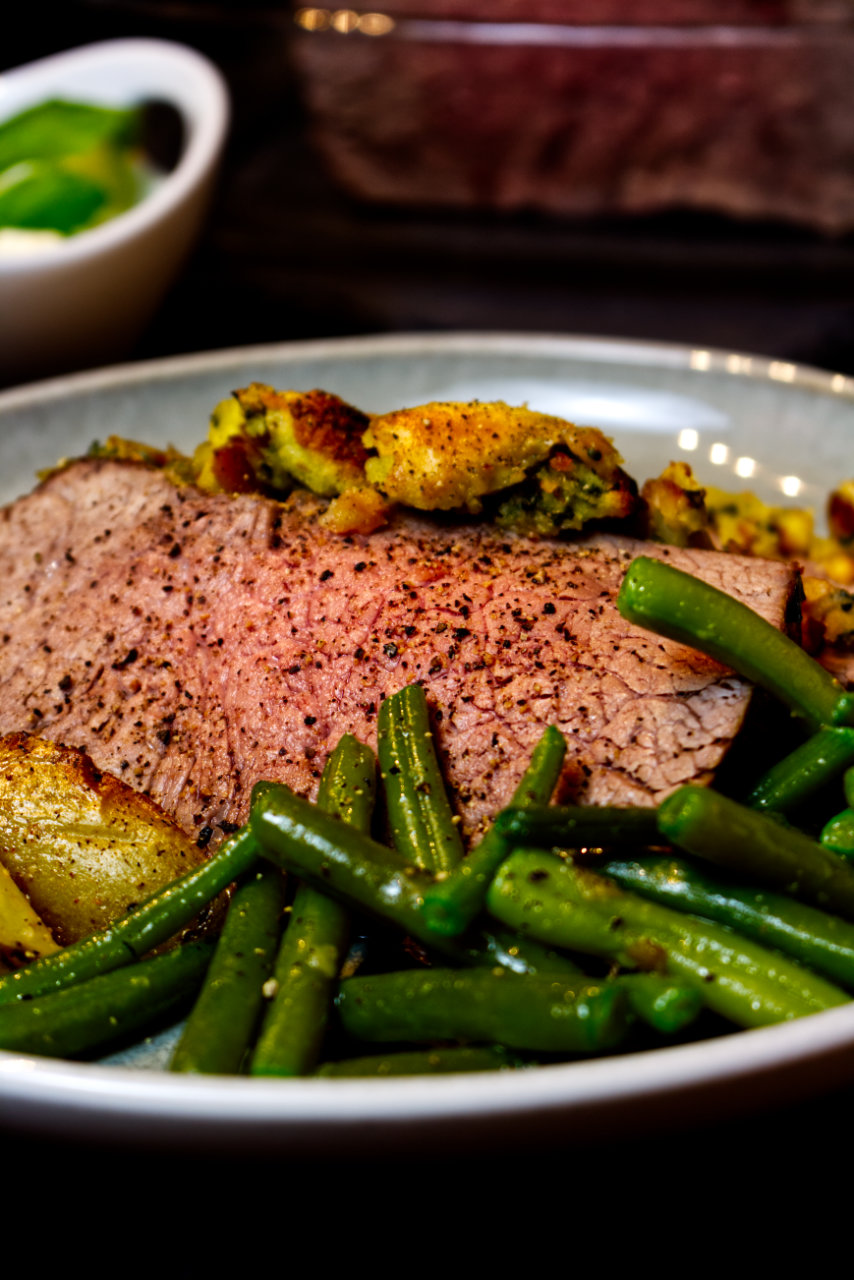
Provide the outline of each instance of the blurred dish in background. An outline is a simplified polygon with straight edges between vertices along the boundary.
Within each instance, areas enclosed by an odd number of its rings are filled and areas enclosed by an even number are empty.
[[[854,9],[838,0],[676,0],[615,0],[596,6],[595,25],[581,0],[390,0],[378,11],[295,5],[295,60],[320,147],[332,173],[352,194],[374,201],[422,206],[536,211],[575,216],[648,213],[666,209],[696,209],[758,219],[779,219],[834,235],[854,231]]]
[[[207,207],[227,131],[229,115],[228,95],[221,75],[206,58],[186,46],[159,40],[116,40],[93,45],[40,60],[0,76],[0,121],[9,120],[32,107],[60,99],[116,109],[138,108],[140,125],[166,123],[166,132],[181,132],[180,143],[167,139],[165,149],[175,151],[173,166],[115,216],[63,237],[29,245],[26,252],[0,257],[0,381],[8,383],[111,361],[125,355],[155,311],[193,244]],[[152,158],[157,166],[164,131],[160,127]]]
[[[105,222],[138,203],[162,176],[147,157],[143,135],[146,107],[116,108],[54,98],[29,107],[0,124],[0,256],[17,256],[50,245],[61,246],[65,238]]]

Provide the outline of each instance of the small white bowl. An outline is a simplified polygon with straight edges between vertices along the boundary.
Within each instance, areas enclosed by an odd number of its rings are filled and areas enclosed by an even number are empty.
[[[173,105],[183,122],[183,149],[177,165],[139,204],[108,222],[22,256],[0,259],[0,381],[9,385],[47,374],[107,363],[126,355],[161,301],[196,237],[209,201],[229,122],[229,95],[219,71],[199,53],[179,44],[158,40],[132,39],[103,42],[55,55],[0,75],[0,120],[56,96],[109,106],[126,106],[153,100]]]

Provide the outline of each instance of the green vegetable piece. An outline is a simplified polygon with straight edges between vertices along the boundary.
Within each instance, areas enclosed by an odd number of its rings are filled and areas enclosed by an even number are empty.
[[[348,979],[341,984],[336,1006],[345,1031],[363,1041],[408,1042],[459,1040],[502,1044],[506,1047],[538,1051],[589,1054],[612,1049],[623,1041],[631,1023],[629,1002],[619,986],[593,980],[570,981],[550,975],[521,977],[502,970],[413,970]]]
[[[297,890],[284,936],[276,961],[274,976],[276,991],[268,1010],[250,1064],[250,1075],[294,1077],[311,1074],[316,1064],[331,1008],[333,990],[345,958],[349,932],[349,921],[346,909],[309,886],[301,885]]]
[[[565,849],[634,847],[661,844],[655,809],[647,807],[576,806],[532,806],[525,809],[508,808],[497,815],[495,827],[507,844],[512,846],[529,845],[541,848],[560,848]]]
[[[754,808],[785,812],[803,804],[823,787],[838,777],[854,763],[854,728],[824,726],[768,770],[756,784],[746,799],[746,803]]]
[[[616,602],[621,615],[631,622],[706,653],[767,690],[813,725],[854,725],[854,696],[798,645],[747,606],[711,585],[666,563],[641,556],[632,562],[623,580]]]
[[[0,1049],[54,1057],[88,1056],[118,1041],[133,1038],[167,1016],[176,1014],[201,981],[212,955],[213,943],[204,942],[184,945],[129,967],[99,975],[71,987],[0,1009]]]
[[[0,226],[49,231],[69,235],[88,228],[129,208],[142,196],[146,178],[133,145],[141,131],[142,109],[117,110],[84,104],[55,101],[39,105],[0,125]]]
[[[846,802],[849,807],[854,808],[854,765],[846,770],[843,776],[843,788]]]
[[[318,804],[321,808],[362,833],[369,834],[372,824],[376,798],[376,760],[372,751],[350,734],[344,734],[326,762],[319,786]]]
[[[663,835],[676,846],[704,860],[753,878],[760,883],[854,921],[854,866],[795,828],[784,825],[772,816],[747,808],[709,788],[688,785],[680,788],[665,799],[658,810],[658,824]]]
[[[848,998],[839,988],[792,961],[713,922],[696,919],[621,889],[614,880],[545,851],[517,850],[502,865],[487,894],[487,908],[499,920],[522,933],[552,945],[603,957],[625,966],[667,974],[690,982],[701,994],[706,1006],[739,1026],[752,1027],[772,1024],[844,1004]]]
[[[528,939],[495,930],[478,931],[458,941],[432,932],[423,916],[423,893],[433,882],[431,875],[407,862],[402,856],[334,818],[280,784],[256,784],[252,797],[251,824],[263,855],[325,893],[405,933],[461,966],[504,968],[516,974],[540,974],[557,970],[574,976],[579,970],[571,961]]]
[[[138,137],[141,125],[141,112],[139,108],[117,109],[58,99],[54,99],[32,107],[0,123],[0,172],[15,164],[36,159],[52,159],[82,154],[104,145],[121,146],[132,145]]]
[[[401,855],[298,796],[283,785],[265,785],[252,790],[251,825],[263,855],[303,879],[317,889],[397,927],[423,941],[431,941],[422,913],[424,887],[432,881],[429,873],[405,860]],[[458,959],[461,949],[441,939],[437,943]]]
[[[635,861],[609,860],[602,870],[622,887],[678,910],[719,922],[752,939],[786,953],[813,971],[823,974],[847,990],[854,990],[854,924],[783,895],[749,885],[722,881],[685,859],[660,854]]]
[[[510,1055],[500,1047],[463,1046],[426,1050],[402,1051],[344,1059],[323,1064],[315,1074],[327,1078],[380,1078],[515,1069],[529,1064]]]
[[[259,856],[258,847],[247,826],[227,840],[208,860],[155,893],[118,921],[88,938],[42,958],[25,968],[0,977],[0,1006],[37,996],[84,981],[137,960],[172,937],[187,925],[235,879],[249,869]]]
[[[493,825],[481,841],[451,872],[449,876],[426,890],[424,900],[424,915],[429,928],[437,933],[449,936],[460,936],[482,910],[488,883],[509,850],[508,843]],[[532,755],[530,763],[513,796],[512,805],[519,808],[529,805],[547,805],[560,777],[566,752],[566,739],[555,726],[548,726],[544,732]]]
[[[416,864],[434,872],[448,871],[463,859],[464,848],[459,829],[459,820],[452,810],[434,745],[425,692],[420,684],[412,684],[385,699],[381,705],[378,716],[378,755],[394,847]]]
[[[280,869],[266,865],[250,871],[235,889],[207,976],[173,1053],[169,1068],[174,1072],[231,1075],[240,1072],[253,1039],[263,1006],[264,986],[272,974],[285,903],[285,881]]]
[[[609,980],[620,986],[627,996],[633,1012],[650,1027],[661,1034],[670,1035],[683,1031],[695,1021],[705,1005],[704,995],[697,986],[688,981],[676,979],[653,973],[634,973],[619,975]]]
[[[345,907],[307,884],[298,887],[288,923],[276,960],[274,978],[277,990],[268,1008],[249,1068],[252,1075],[292,1077],[311,1074],[317,1063],[332,1008],[335,988],[344,961],[349,935],[349,915]],[[318,807],[356,830],[367,833],[372,821],[376,779],[376,763],[372,752],[351,735],[344,735],[327,762],[320,782]]]
[[[821,845],[837,854],[849,859],[854,858],[854,809],[847,808],[831,818],[824,826],[820,834],[820,841]]]
[[[479,932],[476,945],[468,950],[467,956],[468,962],[477,967],[492,967],[499,966],[517,974],[557,974],[569,978],[578,978],[584,976],[584,970],[565,953],[541,944],[529,937],[522,937],[513,930],[487,926]]]
[[[704,1005],[701,994],[690,984],[682,980],[650,973],[619,974],[606,979],[623,987],[633,1012],[646,1023],[663,1034],[670,1034],[686,1027],[697,1017]],[[580,966],[565,953],[508,930],[490,933],[485,931],[481,936],[486,944],[472,962],[478,967],[499,964],[515,973],[545,975],[566,980],[589,980]]]
[[[17,180],[6,185],[0,184],[0,226],[36,230],[51,230],[67,235],[93,221],[108,199],[108,194],[103,185],[84,175],[68,171],[54,165],[23,165]]]

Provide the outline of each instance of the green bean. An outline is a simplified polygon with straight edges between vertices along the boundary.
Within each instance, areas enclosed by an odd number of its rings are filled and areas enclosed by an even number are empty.
[[[275,994],[268,1008],[257,1044],[251,1058],[250,1075],[293,1077],[310,1074],[314,1069],[327,1025],[334,985],[338,978],[345,954],[349,935],[349,919],[346,909],[309,886],[302,883],[298,888],[276,961],[274,977]]]
[[[489,881],[510,849],[493,825],[477,846],[453,869],[447,878],[425,890],[424,915],[431,930],[448,936],[460,936],[482,910]],[[548,726],[533,752],[530,763],[515,792],[511,804],[517,808],[533,805],[547,805],[561,774],[566,752],[566,739],[555,726]]]
[[[616,985],[589,979],[568,982],[553,975],[519,977],[504,970],[421,969],[346,979],[341,985],[336,1006],[345,1031],[363,1041],[422,1042],[453,1040],[493,1043],[524,1050],[570,1053],[597,1053],[614,1047],[623,1041],[631,1022],[629,1003],[623,991]]]
[[[854,919],[854,866],[795,828],[783,824],[772,816],[748,808],[706,787],[689,785],[680,788],[664,800],[657,811],[660,831],[673,844],[702,859],[755,879],[760,883],[806,901],[849,919]]]
[[[494,825],[507,844],[512,846],[527,845],[542,848],[561,848],[566,849],[636,847],[661,844],[655,808],[645,807],[576,806],[532,806],[526,809],[508,808],[497,815]]]
[[[706,653],[767,690],[813,725],[854,725],[854,696],[798,645],[746,605],[700,579],[663,562],[641,556],[632,562],[623,580],[617,600],[619,611],[627,620]]]
[[[344,734],[328,758],[320,781],[317,802],[319,806],[348,825],[364,833],[369,833],[372,824],[376,797],[376,760],[372,751],[350,734]]]
[[[434,872],[448,871],[460,861],[464,853],[458,818],[452,810],[434,745],[425,693],[421,684],[411,684],[385,699],[381,704],[378,716],[378,756],[394,846],[414,863]]]
[[[820,833],[820,842],[822,846],[847,859],[854,858],[854,809],[846,808],[835,815],[825,824]]]
[[[344,960],[350,931],[349,914],[343,905],[304,883],[298,887],[275,965],[275,993],[266,1014],[250,1064],[251,1075],[292,1077],[310,1074],[316,1066],[332,1007],[335,985]],[[364,834],[369,830],[373,815],[376,769],[373,753],[351,735],[343,736],[324,767],[318,795],[318,808]]]
[[[550,949],[538,947],[534,942],[498,930],[479,931],[458,940],[432,933],[423,917],[423,893],[434,882],[427,872],[406,862],[402,856],[343,823],[281,785],[258,784],[253,791],[251,823],[263,855],[318,889],[437,950],[448,960],[463,966],[493,967],[497,965],[518,973],[539,973],[559,967],[566,973],[569,959],[550,959]]]
[[[700,993],[683,980],[650,973],[633,973],[610,976],[606,979],[623,987],[634,1013],[657,1031],[667,1034],[683,1029],[697,1017],[703,1005]],[[498,964],[518,974],[532,974],[568,980],[589,980],[583,968],[564,951],[560,951],[512,931],[513,930],[481,930],[482,949],[471,953],[472,963],[477,967]]]
[[[754,786],[745,801],[750,807],[784,812],[802,805],[826,785],[842,774],[854,761],[854,728],[824,726],[768,770]]]
[[[547,944],[597,955],[628,967],[663,972],[686,979],[700,991],[707,1007],[738,1025],[748,1027],[767,1025],[847,1003],[848,997],[839,988],[787,958],[710,921],[699,920],[624,891],[612,879],[546,852],[515,850],[500,868],[486,898],[489,911],[504,923]]]
[[[324,1063],[315,1074],[321,1078],[384,1078],[400,1076],[427,1075],[513,1069],[528,1066],[523,1060],[512,1057],[500,1046],[458,1046],[450,1048],[391,1052],[384,1054],[363,1056]]]
[[[151,1025],[177,1012],[201,980],[213,953],[213,942],[184,944],[131,966],[100,974],[72,986],[17,1004],[9,1004],[0,1009],[0,1049],[54,1057],[73,1057],[90,1054],[120,1040],[140,1034]]]
[[[843,789],[846,802],[849,807],[854,808],[854,765],[846,770],[843,776]]]
[[[206,979],[186,1022],[170,1062],[170,1070],[183,1073],[238,1074],[241,1070],[260,1017],[264,996],[264,986],[271,976],[285,903],[285,879],[280,869],[268,865],[248,873],[234,892]]]
[[[854,924],[788,897],[746,884],[727,883],[709,875],[686,859],[662,855],[645,857],[637,861],[608,860],[601,869],[622,887],[678,910],[719,922],[767,946],[784,952],[817,973],[823,974],[847,990],[854,990]]]
[[[697,986],[683,979],[648,972],[621,974],[607,980],[622,988],[634,1013],[654,1030],[666,1036],[682,1031],[696,1020],[704,1006],[704,996]]]
[[[263,855],[326,894],[362,910],[420,940],[434,943],[456,959],[461,955],[460,947],[429,935],[422,913],[423,891],[432,878],[428,872],[406,861],[402,856],[298,796],[283,785],[252,790],[251,825]]]
[[[42,958],[25,968],[0,977],[0,1006],[48,993],[131,963],[168,940],[195,918],[202,909],[257,860],[260,852],[247,826],[231,837],[205,862],[156,892],[121,919],[87,938]]]
[[[564,952],[541,944],[531,937],[521,937],[516,931],[488,925],[478,932],[476,944],[468,949],[466,958],[474,967],[492,967],[499,966],[517,974],[558,974],[568,978],[578,978],[584,976],[584,969]]]

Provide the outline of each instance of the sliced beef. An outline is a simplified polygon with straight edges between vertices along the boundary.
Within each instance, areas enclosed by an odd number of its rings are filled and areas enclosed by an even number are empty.
[[[573,545],[513,538],[490,526],[449,526],[401,516],[393,526],[368,537],[338,538],[322,529],[318,502],[300,494],[283,506],[250,496],[207,496],[192,488],[177,489],[155,472],[130,463],[87,461],[72,465],[2,512],[0,532],[0,733],[24,729],[88,751],[97,765],[147,792],[193,833],[244,820],[252,786],[260,778],[283,780],[299,792],[312,794],[328,753],[345,730],[373,744],[379,701],[408,682],[422,680],[435,713],[437,739],[467,832],[508,800],[545,725],[557,724],[570,742],[564,790],[589,803],[652,804],[682,782],[709,779],[743,720],[749,687],[709,658],[626,625],[615,609],[615,596],[627,564],[639,552],[658,555],[726,589],[781,626],[796,578],[782,563],[602,538]]]

